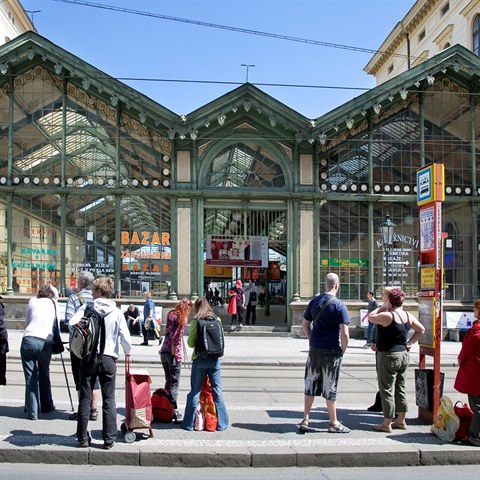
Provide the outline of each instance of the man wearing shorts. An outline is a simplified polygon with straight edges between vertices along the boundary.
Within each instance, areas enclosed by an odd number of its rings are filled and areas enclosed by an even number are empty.
[[[326,401],[330,424],[328,431],[332,433],[347,433],[351,430],[338,421],[336,413],[336,401],[338,381],[343,357],[347,347],[349,339],[348,325],[350,321],[346,306],[336,296],[339,289],[339,277],[334,273],[328,273],[325,280],[325,292],[313,298],[306,307],[302,326],[309,343],[309,352],[305,370],[305,376],[304,417],[298,428],[302,432],[309,432],[309,417],[315,396],[323,396]]]

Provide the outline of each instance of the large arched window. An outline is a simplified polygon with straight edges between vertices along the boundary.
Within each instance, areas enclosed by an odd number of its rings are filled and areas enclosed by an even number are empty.
[[[480,15],[477,15],[474,21],[473,26],[473,51],[475,54],[480,56]]]
[[[206,179],[206,186],[215,187],[248,188],[284,188],[286,184],[283,170],[270,151],[261,145],[254,143],[236,143],[225,148],[218,152],[208,168]]]

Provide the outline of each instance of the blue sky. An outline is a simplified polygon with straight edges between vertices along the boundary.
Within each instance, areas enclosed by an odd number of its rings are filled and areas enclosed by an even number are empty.
[[[249,81],[254,84],[278,84],[282,86],[256,86],[308,118],[319,117],[358,95],[375,86],[375,79],[363,71],[373,54],[284,40],[144,16],[49,0],[20,0],[26,11],[34,12],[33,19],[39,34],[115,78],[160,79],[170,81],[121,80],[177,114],[187,114],[234,89],[238,85],[201,84],[193,81],[245,83],[247,69],[240,64],[256,65],[249,68]],[[220,25],[373,50],[378,49],[386,37],[414,4],[414,0],[219,0],[214,1],[192,0],[91,0],[92,3]],[[193,83],[174,82],[170,80],[186,80]],[[292,87],[286,85],[303,85],[307,87]]]

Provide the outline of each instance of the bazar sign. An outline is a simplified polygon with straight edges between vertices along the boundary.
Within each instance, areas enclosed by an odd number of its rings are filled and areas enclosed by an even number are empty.
[[[121,252],[121,258],[124,259],[171,259],[171,253],[165,251],[159,252],[161,251],[142,251],[138,250],[133,252],[125,251]]]
[[[155,232],[145,231],[139,232],[133,231],[135,232],[121,231],[121,245],[151,245],[155,244],[160,245],[170,245],[170,232]]]

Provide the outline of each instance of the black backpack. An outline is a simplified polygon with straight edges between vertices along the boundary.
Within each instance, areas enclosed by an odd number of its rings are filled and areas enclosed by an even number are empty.
[[[98,314],[91,305],[87,305],[83,315],[79,322],[71,327],[70,340],[70,349],[74,355],[81,359],[85,359],[92,356],[93,353],[96,352],[100,336],[101,336],[101,353],[103,353],[105,339],[104,326],[104,317]]]
[[[214,317],[207,317],[203,319],[197,319],[197,330],[196,353],[200,359],[212,359],[222,357],[224,353],[224,337],[223,326],[221,321]]]

